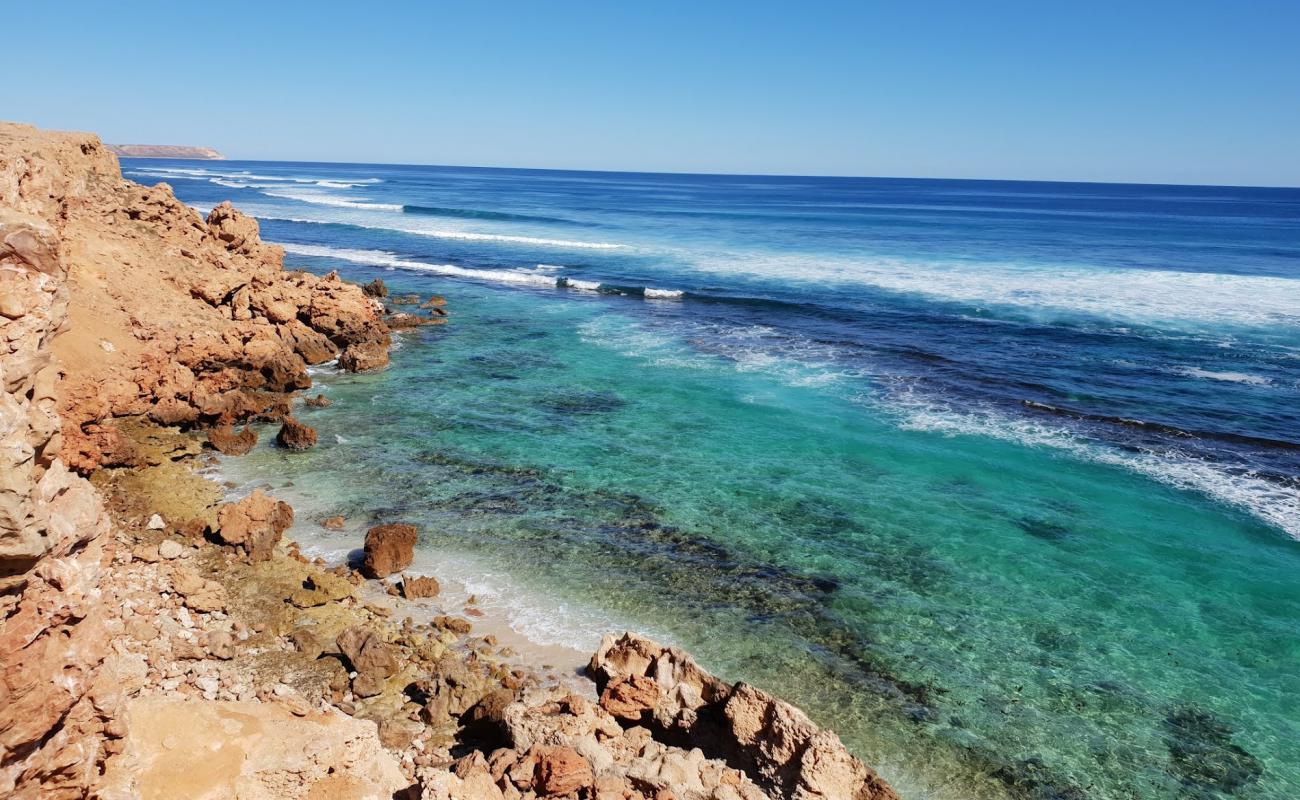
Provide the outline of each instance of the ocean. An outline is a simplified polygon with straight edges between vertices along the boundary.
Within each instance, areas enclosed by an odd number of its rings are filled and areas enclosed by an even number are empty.
[[[592,650],[604,631],[634,629],[688,648],[711,671],[778,692],[836,731],[909,798],[1296,798],[1300,787],[1300,190],[1027,182],[684,175],[275,162],[122,160],[128,178],[169,182],[182,199],[204,211],[226,198],[260,220],[264,238],[285,245],[287,266],[387,283],[394,293],[446,294],[451,323],[401,336],[389,370],[359,376],[316,370],[333,407],[301,412],[322,436],[315,450],[289,455],[267,444],[223,467],[236,481],[266,481],[292,494],[301,520],[342,513],[351,521],[343,532],[299,525],[306,546],[346,553],[376,520],[419,523],[422,559],[471,586],[536,641]]]

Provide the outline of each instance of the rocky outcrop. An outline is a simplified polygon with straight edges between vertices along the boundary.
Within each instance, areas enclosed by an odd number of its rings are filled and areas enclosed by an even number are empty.
[[[294,516],[292,508],[286,503],[274,499],[256,489],[251,495],[237,502],[224,504],[219,511],[216,534],[223,543],[241,548],[251,561],[263,561],[269,558],[284,531],[293,523]]]
[[[384,578],[409,566],[413,562],[414,548],[418,538],[418,531],[413,525],[396,523],[373,527],[367,531],[364,543],[364,557],[363,570],[371,578]]]
[[[644,724],[662,740],[694,747],[745,772],[773,796],[785,800],[897,800],[897,794],[881,777],[849,753],[834,733],[820,729],[801,710],[744,682],[730,685],[705,672],[687,653],[629,633],[620,637],[606,636],[587,668],[601,691],[601,707],[625,722]]]
[[[284,270],[282,249],[261,241],[256,221],[223,202],[204,217],[176,199],[166,183],[147,188],[121,178],[115,159],[92,135],[44,133],[22,126],[0,125],[0,207],[35,218],[35,227],[21,238],[25,251],[36,254],[39,242],[56,243],[66,274],[62,297],[70,324],[64,334],[48,344],[69,375],[56,392],[62,424],[61,456],[68,466],[86,473],[103,464],[121,463],[115,419],[140,416],[158,424],[188,427],[226,424],[249,419],[281,419],[290,411],[285,394],[310,387],[307,365],[324,363],[350,351],[343,368],[374,369],[386,364],[389,335],[381,304],[334,274],[322,276]]]
[[[281,447],[293,451],[303,451],[315,446],[317,439],[317,433],[315,429],[291,417],[286,417],[276,437],[276,443]]]
[[[207,435],[207,442],[212,448],[225,455],[245,455],[255,446],[257,439],[256,433],[250,428],[245,426],[237,433],[230,425],[224,425],[208,430]]]

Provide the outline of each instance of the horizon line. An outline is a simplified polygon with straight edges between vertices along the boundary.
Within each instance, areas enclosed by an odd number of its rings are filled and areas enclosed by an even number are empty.
[[[988,178],[891,175],[848,175],[825,173],[735,172],[697,172],[682,170],[652,170],[506,166],[463,164],[451,164],[368,161],[295,160],[262,158],[231,158],[225,157],[218,159],[117,156],[134,161],[182,161],[198,163],[230,162],[350,165],[359,166],[412,167],[547,172],[575,172],[620,175],[645,175],[772,178],[810,178],[856,180],[907,180],[1067,184],[1172,187],[1300,190],[1300,185],[1280,184],[1217,183],[1104,180],[1028,178]]]

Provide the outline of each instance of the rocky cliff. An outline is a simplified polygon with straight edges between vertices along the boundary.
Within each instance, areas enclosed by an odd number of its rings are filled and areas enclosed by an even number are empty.
[[[288,410],[284,394],[308,386],[306,364],[326,361],[353,348],[366,355],[357,367],[372,368],[385,361],[388,336],[379,305],[336,277],[284,272],[280,249],[261,244],[255,221],[224,205],[204,219],[176,199],[165,185],[147,188],[122,179],[115,156],[92,135],[42,132],[26,126],[0,124],[0,483],[0,794],[7,796],[80,797],[103,762],[102,736],[121,700],[118,657],[110,646],[120,631],[120,610],[102,607],[100,585],[111,553],[110,522],[97,491],[82,476],[105,464],[138,464],[147,456],[119,434],[118,419],[132,417],[181,426],[281,416]]]

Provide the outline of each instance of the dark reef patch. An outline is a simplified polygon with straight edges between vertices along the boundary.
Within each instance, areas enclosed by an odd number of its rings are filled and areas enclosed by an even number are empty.
[[[1258,758],[1232,742],[1232,727],[1208,711],[1190,705],[1172,710],[1164,721],[1166,744],[1170,753],[1171,771],[1195,798],[1212,797],[1214,792],[1232,795],[1258,781],[1264,771]]]

